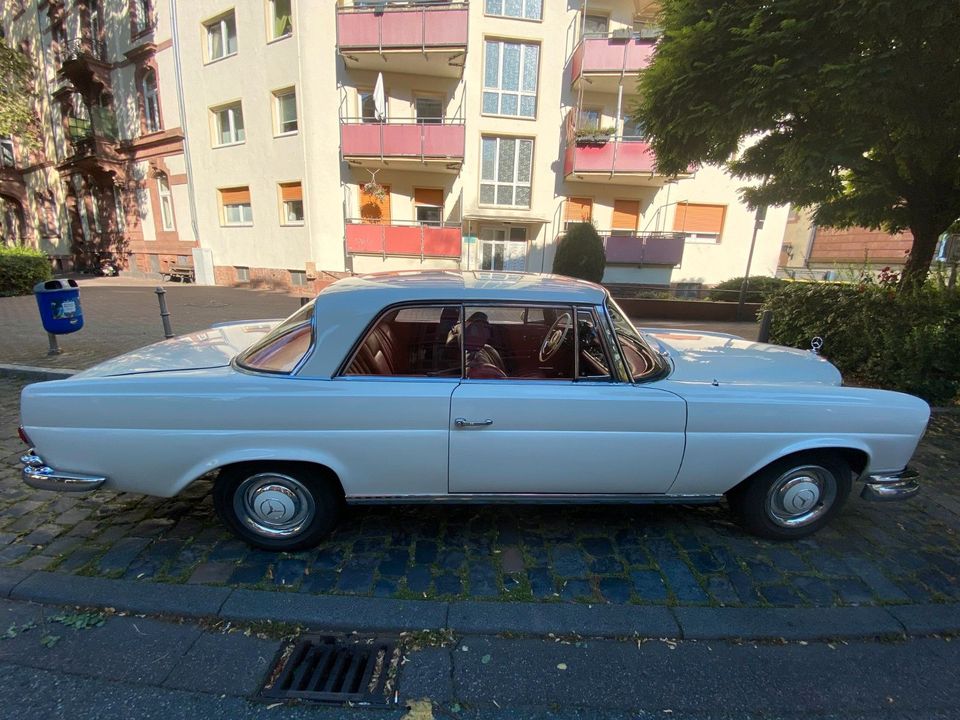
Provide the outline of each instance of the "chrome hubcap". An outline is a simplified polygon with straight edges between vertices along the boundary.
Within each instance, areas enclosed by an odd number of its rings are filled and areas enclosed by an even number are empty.
[[[251,530],[264,537],[291,537],[303,531],[312,521],[316,511],[313,496],[305,486],[293,477],[276,473],[262,473],[247,478],[237,489],[234,495],[234,509],[239,519]]]
[[[784,474],[774,482],[767,496],[766,505],[767,514],[773,522],[783,527],[800,527],[814,522],[830,509],[836,497],[836,481],[831,472],[824,467],[811,465],[795,468]]]

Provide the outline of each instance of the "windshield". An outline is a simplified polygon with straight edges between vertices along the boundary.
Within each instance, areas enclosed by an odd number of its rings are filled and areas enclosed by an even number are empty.
[[[278,325],[259,341],[241,353],[237,358],[238,365],[247,369],[265,372],[288,373],[292,371],[310,348],[312,337],[312,328],[311,321],[314,309],[314,302],[312,301],[302,307]]]
[[[653,351],[613,299],[608,297],[607,302],[608,313],[613,323],[614,329],[628,367],[628,371],[635,381],[651,379],[662,374],[666,369],[658,354]]]

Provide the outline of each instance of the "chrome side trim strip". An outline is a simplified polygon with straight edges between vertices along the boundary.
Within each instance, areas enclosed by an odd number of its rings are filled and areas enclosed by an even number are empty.
[[[398,504],[444,504],[458,505],[468,504],[619,504],[712,504],[722,501],[723,495],[587,494],[511,493],[459,493],[439,495],[347,496],[346,503],[357,505]]]
[[[860,496],[863,500],[874,501],[897,501],[909,499],[919,492],[920,486],[918,481],[919,473],[911,468],[906,468],[900,472],[871,475],[866,478],[864,486],[861,491]]]

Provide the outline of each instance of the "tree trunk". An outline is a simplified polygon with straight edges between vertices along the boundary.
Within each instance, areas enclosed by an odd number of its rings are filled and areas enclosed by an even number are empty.
[[[914,238],[910,253],[902,273],[900,284],[900,290],[906,290],[918,288],[926,281],[936,248],[940,233],[932,223],[919,223],[910,227]]]

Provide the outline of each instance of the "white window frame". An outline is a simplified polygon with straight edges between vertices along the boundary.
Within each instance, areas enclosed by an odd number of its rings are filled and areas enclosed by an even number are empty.
[[[290,277],[292,287],[304,287],[308,285],[306,271],[302,270],[288,270]]]
[[[719,244],[720,238],[720,233],[713,233],[701,231],[694,232],[678,231],[684,234],[685,238],[685,242],[697,244]]]
[[[162,227],[164,231],[170,232],[176,229],[172,192],[170,187],[168,178],[165,173],[160,173],[156,175]]]
[[[281,182],[277,185],[280,196],[280,224],[283,226],[303,226],[305,223],[305,205],[303,197],[303,188],[302,181]],[[283,186],[299,184],[301,192],[301,199],[298,201],[286,201],[282,199]],[[300,202],[301,218],[298,220],[290,220],[287,208],[291,202]]]
[[[276,25],[276,4],[277,0],[267,0],[267,23],[268,41],[272,42],[284,39],[292,36],[294,31],[293,26],[293,0],[288,0],[290,4],[290,27],[289,31],[283,34],[276,35],[274,32]]]
[[[213,120],[214,147],[226,147],[245,143],[245,125],[243,119],[242,101],[239,101],[211,109]],[[221,142],[222,135],[221,114],[225,114],[230,138],[228,142]],[[240,121],[238,126],[237,120],[238,116]],[[240,137],[240,133],[244,134]]]
[[[529,120],[536,120],[538,111],[538,101],[540,62],[542,49],[539,43],[493,38],[484,38],[483,57],[483,82],[480,106],[482,115],[515,118]],[[519,46],[520,64],[518,70],[518,90],[504,90],[502,86],[504,73],[505,49],[509,45]],[[535,87],[532,91],[523,89],[523,85],[527,61],[526,47],[533,47],[537,49],[537,62]],[[496,85],[487,86],[486,70],[487,56],[492,44],[498,45],[498,63]],[[503,112],[503,95],[517,95],[517,112],[512,114]],[[495,94],[497,98],[497,112],[487,111],[484,106],[485,95]],[[533,98],[534,106],[532,115],[522,114],[523,98]]]
[[[295,86],[273,91],[274,107],[275,137],[294,135],[299,132],[299,111],[297,103],[297,95]],[[283,127],[284,120],[282,115],[283,99],[291,96],[293,99],[293,105],[295,114],[293,119],[297,126],[292,130],[284,130]]]
[[[206,46],[207,63],[218,61],[236,55],[238,51],[238,36],[235,9],[231,9],[218,17],[204,23]],[[220,36],[221,42],[222,54],[214,56],[214,38],[217,32]],[[229,46],[228,21],[231,17],[233,21],[233,43],[234,47],[231,52]]]
[[[159,89],[157,75],[156,71],[151,68],[144,75],[141,82],[141,91],[143,96],[144,108],[144,120],[147,133],[155,133],[163,130],[163,125],[160,112],[159,99]],[[149,77],[153,77],[153,85],[151,90],[146,82]]]
[[[486,135],[481,137],[481,151],[480,194],[478,200],[480,205],[489,207],[529,209],[532,204],[532,179],[534,163],[535,143],[533,138],[506,136]],[[500,159],[500,143],[505,140],[515,140],[513,163],[513,179],[509,182],[499,181]],[[502,185],[513,188],[512,194],[515,201],[518,188],[527,187],[530,193],[530,203],[523,205],[510,204],[510,205],[498,203],[499,189]],[[488,140],[496,140],[493,173],[493,179],[486,179],[483,175],[483,143]],[[523,143],[530,143],[530,178],[525,181],[518,180],[520,152]],[[481,200],[483,185],[494,185],[494,202],[485,202]]]
[[[507,10],[509,6],[510,0],[484,0],[484,14],[493,17],[502,17],[539,22],[542,22],[543,12],[543,0],[520,0],[521,4],[521,10],[519,15],[507,14]],[[530,9],[535,9],[536,16],[528,15]],[[490,8],[494,5],[500,8],[499,12]]]
[[[252,201],[248,203],[234,203],[228,204],[223,202],[222,191],[218,189],[218,199],[221,210],[221,225],[225,227],[241,227],[253,225],[252,206]],[[228,218],[228,208],[239,208],[239,220],[234,222]],[[247,189],[249,193],[248,185]]]

